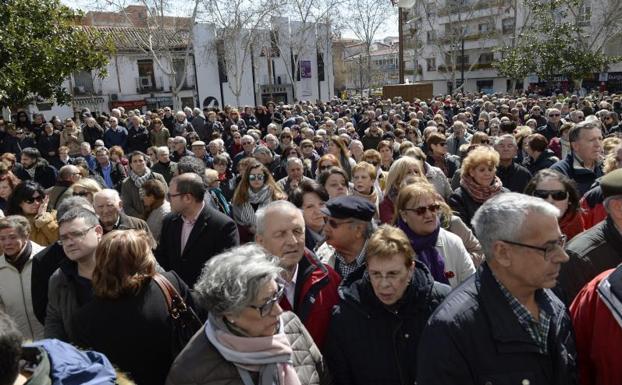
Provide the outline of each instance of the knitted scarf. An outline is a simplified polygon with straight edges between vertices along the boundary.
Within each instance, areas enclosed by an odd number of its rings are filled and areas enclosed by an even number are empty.
[[[405,232],[409,239],[413,248],[417,255],[417,259],[425,264],[429,269],[435,281],[447,284],[450,284],[445,274],[445,265],[444,258],[435,247],[437,242],[440,231],[440,220],[434,232],[426,236],[420,236],[413,232],[408,225],[400,217],[397,223],[399,228]]]
[[[146,171],[144,175],[140,176],[136,174],[131,170],[129,171],[129,175],[132,180],[137,188],[141,189],[143,184],[148,180],[151,178],[151,170],[148,168],[146,168]]]
[[[272,190],[268,185],[264,185],[259,191],[253,192],[249,187],[248,194],[248,200],[239,206],[237,206],[233,212],[234,218],[239,225],[254,227],[256,219],[255,215],[255,211],[252,205],[259,205],[260,208],[271,202]]]
[[[267,337],[250,337],[237,335],[230,332],[224,322],[216,319],[211,313],[205,326],[205,333],[208,339],[225,359],[235,365],[245,385],[254,385],[249,372],[259,372],[259,381],[257,385],[302,385],[293,367],[292,358],[293,351],[285,333],[283,324],[281,319],[279,330],[275,335]]]
[[[482,203],[491,197],[497,194],[501,191],[502,187],[502,183],[500,179],[496,176],[490,186],[482,186],[477,183],[471,176],[467,174],[461,175],[460,186],[471,196],[474,201],[478,203]]]

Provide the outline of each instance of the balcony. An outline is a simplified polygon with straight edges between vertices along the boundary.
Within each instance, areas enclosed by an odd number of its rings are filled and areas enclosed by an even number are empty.
[[[76,84],[73,88],[73,95],[76,96],[97,95],[101,95],[101,91],[95,91],[93,86],[92,85],[86,85]]]
[[[464,66],[464,70],[467,71],[484,70],[488,69],[492,69],[493,67],[492,63],[478,63],[474,64],[465,64]],[[450,72],[454,69],[451,65],[445,66],[447,65],[440,65],[437,67],[437,71],[442,72]],[[462,66],[459,64],[456,65],[456,70],[458,71],[462,69]]]
[[[163,82],[161,77],[153,78],[152,76],[140,76],[136,78],[137,93],[147,93],[159,91],[164,91],[162,86]],[[154,78],[157,81],[154,83]]]

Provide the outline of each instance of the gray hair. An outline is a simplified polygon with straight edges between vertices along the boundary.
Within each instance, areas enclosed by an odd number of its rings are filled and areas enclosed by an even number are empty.
[[[256,244],[253,243],[237,247],[213,257],[206,263],[200,276],[194,288],[200,300],[204,302],[209,312],[218,317],[225,315],[237,315],[249,305],[256,300],[263,285],[277,278],[281,272],[278,259],[270,255],[261,247]]]
[[[518,145],[514,136],[510,134],[505,134],[495,138],[494,146],[496,146],[500,144],[503,141],[507,139],[509,139],[511,140],[513,145],[516,146]]]
[[[62,215],[58,221],[59,228],[62,224],[73,221],[77,219],[82,218],[87,226],[95,226],[100,224],[99,220],[96,214],[90,210],[80,207],[74,207]]]
[[[167,154],[171,153],[170,152],[169,148],[166,146],[159,146],[161,147],[157,147],[156,150],[157,155],[160,156],[166,153]]]
[[[579,123],[570,129],[569,134],[569,141],[572,143],[578,141],[582,130],[600,129],[600,122],[596,119],[588,119],[589,117],[584,121]]]
[[[296,164],[302,167],[303,167],[303,163],[302,160],[296,157],[291,158],[287,159],[286,165],[286,169],[289,170],[290,167],[294,164]]]
[[[483,251],[487,258],[493,258],[493,243],[500,240],[515,241],[519,241],[524,228],[526,218],[529,213],[535,213],[558,218],[560,211],[556,207],[542,199],[518,193],[509,192],[499,194],[487,200],[476,212],[471,222],[475,231],[475,235],[479,240],[482,246]]]
[[[0,219],[0,230],[5,229],[15,229],[18,234],[23,238],[28,238],[31,232],[31,226],[28,220],[24,216],[18,215],[11,215]]]
[[[120,202],[121,200],[120,196],[118,191],[114,189],[103,189],[100,191],[96,192],[93,196],[93,200],[94,200],[99,197],[102,197],[113,198],[115,202]]]
[[[270,149],[263,145],[259,145],[255,147],[253,151],[253,155],[261,154],[272,155],[272,153],[270,150]]]
[[[174,139],[177,144],[179,142],[184,144],[185,147],[187,144],[187,139],[182,136],[176,136]]]
[[[94,211],[92,204],[83,196],[71,196],[66,198],[61,202],[57,208],[57,218],[62,218],[65,213],[70,210],[74,208],[83,208],[92,211]]]
[[[273,210],[282,211],[290,210],[301,211],[294,204],[288,201],[284,200],[278,200],[272,202],[265,206],[258,209],[255,215],[256,217],[256,234],[260,235],[264,233],[266,225],[267,216],[268,212]]]

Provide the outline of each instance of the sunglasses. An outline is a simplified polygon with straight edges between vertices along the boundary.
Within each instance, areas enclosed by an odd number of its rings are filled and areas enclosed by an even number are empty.
[[[320,166],[319,169],[322,170],[327,170],[333,167],[332,165],[326,165],[324,166]]]
[[[24,200],[25,203],[30,204],[34,203],[35,201],[39,203],[43,202],[44,198],[43,196],[36,196],[38,197],[34,197]]]
[[[533,191],[533,196],[540,197],[538,198],[546,199],[550,196],[553,200],[557,201],[561,201],[567,199],[568,195],[568,192],[564,190],[537,190]]]
[[[406,208],[402,210],[406,211],[410,211],[415,213],[420,216],[424,215],[428,210],[433,214],[437,212],[440,208],[441,206],[438,204],[431,204],[433,205],[419,207],[417,208]]]
[[[81,197],[88,196],[90,193],[88,191],[84,191],[80,192],[73,192],[73,196],[83,196]]]
[[[324,220],[325,224],[328,224],[331,228],[335,229],[339,227],[341,225],[349,223],[352,223],[352,221],[350,221],[338,222],[331,218],[326,218],[325,216]]]
[[[265,179],[265,175],[263,174],[250,174],[249,177],[249,181],[251,182],[256,180],[261,181],[262,181]]]
[[[559,114],[550,114],[549,117],[558,117],[561,115]]]

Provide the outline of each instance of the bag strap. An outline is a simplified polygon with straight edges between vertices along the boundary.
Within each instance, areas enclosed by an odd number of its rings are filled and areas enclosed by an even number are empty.
[[[186,304],[181,297],[176,289],[168,279],[160,273],[156,273],[153,277],[154,280],[158,285],[163,293],[166,300],[169,313],[173,319],[178,319],[181,313],[186,312],[188,308]]]

